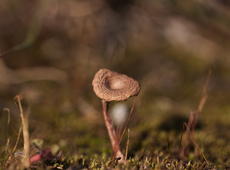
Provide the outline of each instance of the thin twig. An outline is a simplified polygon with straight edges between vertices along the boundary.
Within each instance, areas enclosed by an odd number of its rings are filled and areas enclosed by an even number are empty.
[[[190,112],[188,123],[185,123],[186,129],[182,136],[181,141],[180,157],[185,158],[186,153],[187,155],[189,145],[193,145],[195,148],[196,152],[200,152],[198,153],[201,154],[199,146],[196,142],[194,138],[195,129],[199,115],[202,113],[204,106],[206,103],[208,96],[208,87],[210,79],[212,73],[210,69],[206,81],[202,89],[202,94],[196,111]]]
[[[11,152],[12,153],[14,153],[16,151],[20,138],[22,132],[22,128],[21,125],[18,131],[17,138],[14,146]]]
[[[203,109],[208,97],[208,88],[212,72],[211,69],[208,74],[207,78],[202,90],[202,96],[199,103],[197,110],[199,113],[202,112]]]
[[[20,126],[17,136],[15,144],[7,159],[6,160],[5,166],[6,168],[11,159],[13,154],[14,154],[17,148],[20,138],[22,130],[21,126]]]
[[[127,160],[128,155],[129,143],[130,133],[130,129],[128,129],[127,134],[127,140],[126,147],[125,156],[125,160]]]
[[[119,143],[121,143],[123,137],[128,127],[128,125],[131,119],[135,106],[135,101],[134,101],[130,110],[129,115],[125,123],[124,124],[123,129],[122,127],[123,131],[121,133],[120,131],[118,135],[120,136],[119,137]]]
[[[8,152],[8,150],[10,142],[9,129],[11,117],[10,113],[10,109],[8,108],[4,108],[3,111],[5,111],[7,114],[7,126],[6,133],[7,139],[6,143],[5,152]]]
[[[29,156],[30,152],[29,132],[28,117],[28,115],[24,115],[24,114],[21,102],[21,96],[19,95],[18,94],[15,98],[17,104],[19,109],[22,125],[23,138],[24,144],[24,154],[23,165],[26,169],[27,168],[30,166]]]
[[[8,108],[4,108],[3,111],[7,112],[7,125],[9,126],[11,119],[10,109]]]

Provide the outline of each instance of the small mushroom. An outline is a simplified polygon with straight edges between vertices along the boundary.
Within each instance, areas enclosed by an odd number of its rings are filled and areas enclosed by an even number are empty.
[[[132,78],[120,73],[114,72],[108,69],[100,69],[95,75],[92,83],[95,94],[101,99],[102,99],[102,110],[106,127],[107,128],[111,143],[114,154],[116,159],[120,160],[120,162],[124,161],[124,156],[121,151],[120,146],[119,138],[114,127],[111,119],[108,113],[108,109],[107,108],[108,102],[115,101],[122,101],[126,100],[131,97],[134,96],[138,95],[138,94],[140,90],[140,86],[138,82]]]

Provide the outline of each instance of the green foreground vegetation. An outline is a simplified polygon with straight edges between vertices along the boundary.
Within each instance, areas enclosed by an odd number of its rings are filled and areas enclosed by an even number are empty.
[[[52,155],[45,158],[41,161],[32,164],[32,168],[39,169],[64,169],[68,168],[77,169],[109,169],[113,168],[118,169],[228,169],[230,164],[230,146],[229,144],[230,136],[227,132],[229,128],[229,122],[230,118],[229,113],[224,114],[220,117],[212,106],[208,106],[199,118],[198,124],[196,129],[195,138],[200,148],[202,154],[197,157],[194,153],[192,148],[187,160],[181,160],[179,157],[180,142],[183,129],[183,124],[187,119],[188,114],[172,113],[165,112],[158,108],[153,115],[149,116],[146,112],[149,110],[141,109],[141,104],[139,109],[136,110],[129,125],[129,136],[127,160],[127,164],[117,164],[117,161],[112,159],[112,154],[108,136],[102,120],[102,114],[98,114],[96,118],[91,119],[82,117],[76,114],[65,113],[61,113],[54,109],[50,113],[50,109],[42,108],[36,108],[37,112],[29,114],[31,118],[36,119],[36,124],[33,123],[34,120],[30,121],[31,139],[31,155],[47,149],[51,151]],[[20,167],[20,162],[23,142],[21,138],[15,152],[8,163],[9,168],[15,169]],[[13,137],[9,134],[9,148],[5,149],[6,145],[2,147],[1,166],[3,167],[15,142]],[[13,124],[9,133],[16,136],[19,126],[11,121],[10,124]],[[124,154],[127,147],[127,132],[123,139],[122,146]],[[226,107],[225,111],[230,109]]]

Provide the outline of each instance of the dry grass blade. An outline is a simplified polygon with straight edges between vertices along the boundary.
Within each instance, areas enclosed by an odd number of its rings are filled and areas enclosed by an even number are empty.
[[[128,131],[127,138],[126,146],[125,155],[125,160],[127,160],[128,155],[129,143],[130,133],[130,129],[128,129],[127,133]]]
[[[20,127],[18,131],[17,138],[14,146],[11,153],[13,154],[16,150],[19,142],[22,131],[22,127]]]
[[[23,111],[21,100],[21,96],[19,95],[18,94],[15,98],[17,105],[19,109],[22,125],[23,138],[24,144],[24,153],[23,166],[24,168],[28,168],[30,165],[29,157],[30,149],[29,134],[28,115],[25,115]]]
[[[4,108],[3,111],[7,113],[7,131],[6,129],[7,138],[5,150],[6,154],[8,152],[10,141],[9,132],[8,131],[10,123],[11,117],[10,113],[10,109],[8,108]]]
[[[206,81],[203,87],[202,94],[199,104],[197,110],[199,113],[202,112],[203,109],[208,97],[208,88],[212,72],[211,70],[210,70],[207,77]]]
[[[135,100],[134,100],[131,108],[127,119],[126,122],[125,122],[123,127],[121,128],[120,129],[118,133],[119,139],[119,143],[121,143],[123,137],[128,127],[128,125],[131,119],[135,106]]]
[[[11,161],[12,157],[16,150],[19,142],[22,130],[22,129],[20,126],[18,133],[17,134],[17,138],[14,146],[12,150],[9,154],[8,158],[7,158],[5,163],[5,167],[8,167],[9,162]]]
[[[197,122],[197,120],[199,116],[203,110],[204,106],[206,103],[208,96],[208,87],[211,75],[211,69],[208,74],[207,78],[202,90],[202,94],[197,108],[196,111],[190,112],[188,122],[186,123],[185,124],[186,129],[182,136],[181,140],[180,157],[182,157],[184,159],[188,153],[188,149],[190,145],[193,145],[195,149],[196,155],[203,155],[200,150],[199,146],[196,142],[194,138],[195,129]]]

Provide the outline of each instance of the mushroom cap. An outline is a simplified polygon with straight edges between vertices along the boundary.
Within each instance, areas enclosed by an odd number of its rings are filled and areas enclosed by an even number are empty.
[[[129,97],[138,95],[138,94],[140,90],[140,86],[138,82],[132,78],[120,73],[114,72],[108,69],[100,69],[95,75],[92,83],[95,94],[100,98],[106,101],[120,101],[127,100]]]

